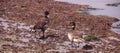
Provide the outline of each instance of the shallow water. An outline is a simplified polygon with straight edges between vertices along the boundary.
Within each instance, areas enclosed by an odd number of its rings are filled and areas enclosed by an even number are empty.
[[[4,30],[8,30],[7,29],[9,26],[7,22],[5,22],[7,21],[2,18],[0,18],[1,23],[0,24],[1,25],[2,25]]]
[[[96,10],[88,11],[90,14],[95,15],[105,15],[118,18],[120,19],[120,15],[118,14],[120,14],[119,9],[120,9],[120,5],[116,6],[118,7],[112,6],[108,6],[105,4],[111,4],[120,2],[120,0],[55,0],[58,1],[69,2],[70,3],[84,5],[90,5],[90,7],[103,9],[105,10]]]
[[[88,5],[93,8],[98,8],[99,10],[89,10],[85,11],[87,10],[81,12],[93,15],[103,15],[113,17],[120,19],[120,15],[119,15],[120,13],[119,8],[120,10],[120,5],[116,6],[108,6],[105,4],[109,4],[120,3],[120,0],[56,0],[54,1],[68,2],[74,4],[87,5]],[[111,27],[112,31],[113,31],[119,34],[120,34],[120,29],[112,28]],[[119,25],[120,23],[120,22],[117,22],[117,24],[115,23],[114,25]],[[120,26],[116,26],[116,27],[120,27]],[[100,10],[101,8],[103,10]]]

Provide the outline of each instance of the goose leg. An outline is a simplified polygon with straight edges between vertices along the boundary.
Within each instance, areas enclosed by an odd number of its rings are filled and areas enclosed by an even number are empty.
[[[42,31],[42,37],[41,35],[40,39],[44,39],[45,38],[44,34],[45,36],[44,31]]]
[[[45,38],[45,35],[43,30],[43,34],[42,38]]]
[[[73,48],[74,47],[74,43],[72,38],[71,44]]]

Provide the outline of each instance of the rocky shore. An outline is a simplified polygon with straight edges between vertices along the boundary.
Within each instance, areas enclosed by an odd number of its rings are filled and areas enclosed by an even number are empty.
[[[34,34],[36,33],[31,33],[24,27],[28,27],[29,28],[37,23],[41,17],[44,17],[44,14],[42,14],[46,11],[49,11],[50,13],[50,20],[49,29],[65,31],[66,27],[70,21],[75,21],[77,26],[75,30],[83,31],[88,34],[91,35],[95,35],[96,37],[103,38],[107,39],[110,43],[109,44],[117,48],[112,50],[114,51],[112,52],[120,52],[120,47],[117,47],[118,46],[120,45],[120,41],[113,40],[109,39],[109,37],[113,37],[120,38],[120,34],[114,33],[116,32],[111,31],[111,27],[112,23],[117,21],[117,19],[113,17],[103,16],[95,16],[86,14],[82,14],[76,11],[81,9],[85,9],[89,6],[85,5],[80,5],[67,3],[63,2],[59,2],[52,0],[1,0],[0,3],[0,52],[7,53],[11,52],[20,53],[33,53],[31,52],[40,53],[49,53],[48,51],[51,51],[51,49],[55,49],[50,53],[55,53],[56,51],[53,51],[57,48],[55,47],[60,47],[60,46],[61,42],[64,46],[61,46],[62,47],[68,47],[62,43],[66,43],[63,41],[69,41],[65,35],[65,34],[61,32],[57,33],[56,37],[57,36],[61,36],[59,38],[55,37],[56,38],[50,38],[46,40],[41,40],[37,41],[37,35]],[[69,49],[63,48],[67,51],[62,53],[78,53],[82,50],[73,49]],[[56,34],[56,32],[52,31],[48,31],[48,35]],[[7,29],[4,29],[4,24],[7,23]],[[21,25],[24,28],[20,28]],[[19,29],[15,30],[13,30],[17,28]],[[56,52],[60,53],[60,51],[58,51]],[[23,34],[23,35],[20,34],[24,33]],[[57,44],[58,42],[59,44],[59,45]],[[104,50],[107,51],[107,49]],[[101,46],[102,47],[105,45]],[[27,42],[26,40],[27,38]],[[105,44],[104,42],[103,44]],[[109,49],[108,51],[110,51]],[[29,36],[26,36],[27,35]],[[57,40],[59,41],[56,41]]]

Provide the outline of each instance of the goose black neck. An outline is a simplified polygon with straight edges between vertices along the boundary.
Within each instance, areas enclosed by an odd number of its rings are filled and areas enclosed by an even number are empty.
[[[70,23],[73,27],[72,26],[72,30],[75,30],[76,24],[74,21]]]
[[[48,15],[44,15],[46,16],[44,17],[48,19]]]
[[[48,16],[50,14],[48,13],[50,12],[46,11],[44,12],[45,16]]]

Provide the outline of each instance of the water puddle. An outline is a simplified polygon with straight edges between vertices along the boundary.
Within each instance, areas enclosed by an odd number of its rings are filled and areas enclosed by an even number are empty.
[[[16,47],[27,47],[29,46],[24,44],[18,43],[17,43],[12,44]]]
[[[78,11],[81,13],[84,13],[94,15],[103,15],[113,17],[120,19],[120,14],[119,16],[120,12],[119,13],[120,5],[120,0],[56,0],[54,1],[68,2],[74,4],[87,5],[89,5],[91,7],[88,9]],[[115,32],[120,34],[120,29],[115,28],[111,28],[113,32],[114,31]],[[120,22],[116,22],[119,23],[120,25]],[[119,27],[120,27],[120,26],[116,26]],[[116,32],[116,31],[117,31],[118,32]]]
[[[120,41],[120,39],[116,37],[107,37],[111,40]]]
[[[18,39],[21,40],[23,42],[29,42],[29,39],[25,38],[20,38],[22,39]]]

